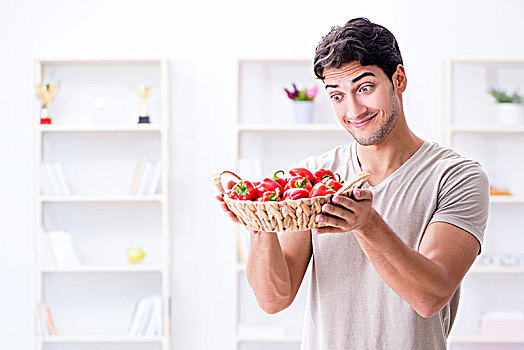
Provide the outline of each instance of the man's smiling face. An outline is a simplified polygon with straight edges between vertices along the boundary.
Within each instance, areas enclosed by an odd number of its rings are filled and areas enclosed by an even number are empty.
[[[336,115],[339,120],[360,145],[371,145],[380,143],[393,129],[400,114],[400,102],[394,90],[391,82],[381,68],[374,65],[362,66],[357,62],[351,62],[339,68],[327,68],[324,72],[325,77],[324,83]]]

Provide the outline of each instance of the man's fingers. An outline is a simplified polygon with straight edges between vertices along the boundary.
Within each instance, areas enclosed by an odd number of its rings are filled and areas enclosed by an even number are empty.
[[[348,231],[337,227],[333,227],[327,226],[328,227],[323,227],[314,229],[311,231],[315,234],[334,233],[344,233]]]
[[[354,188],[353,191],[353,195],[356,200],[365,200],[372,201],[373,197],[373,195],[371,191],[369,190],[365,190],[357,188]]]

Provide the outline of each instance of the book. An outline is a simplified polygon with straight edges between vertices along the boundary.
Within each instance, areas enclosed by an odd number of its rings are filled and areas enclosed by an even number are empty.
[[[131,185],[130,194],[136,194],[139,181],[141,177],[142,170],[144,165],[144,163],[143,161],[139,161],[136,165],[135,170],[135,174]]]
[[[49,306],[44,303],[40,302],[36,304],[35,312],[36,320],[38,324],[38,328],[41,335],[56,335],[56,330]]]
[[[154,171],[153,169],[151,181],[148,191],[148,194],[152,195],[156,193],[159,185],[162,173],[163,167],[161,162],[157,161],[155,164]]]
[[[146,335],[151,336],[160,336],[162,333],[163,309],[163,303],[160,295],[150,295],[139,300],[135,305],[131,320],[128,329],[128,336],[142,336]]]
[[[49,306],[45,305],[43,307],[46,323],[48,327],[50,336],[51,335],[56,335],[56,331],[55,327],[51,314]]]
[[[142,171],[142,175],[139,181],[138,186],[136,192],[136,194],[141,194],[139,195],[145,194],[145,190],[150,177],[151,168],[152,166],[152,162],[148,160],[144,162],[144,166]]]
[[[39,168],[40,190],[42,194],[47,195],[70,195],[70,190],[61,163],[57,161],[53,161],[51,162],[43,162],[39,164]]]
[[[79,258],[72,240],[72,236],[70,233],[61,231],[50,231],[48,235],[56,265],[56,266],[61,267],[72,267],[80,265]]]
[[[162,307],[163,304],[160,296],[150,296],[150,302],[152,305],[152,311],[151,318],[146,331],[145,330],[145,335],[152,336],[161,336],[163,332],[162,331],[163,310]]]
[[[61,163],[57,161],[51,163],[53,168],[55,177],[57,180],[58,185],[59,189],[59,194],[64,195],[70,195],[70,191],[69,186],[66,180],[66,179]]]

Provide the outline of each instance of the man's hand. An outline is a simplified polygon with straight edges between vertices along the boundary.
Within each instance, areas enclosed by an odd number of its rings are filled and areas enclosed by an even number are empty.
[[[324,223],[327,227],[318,228],[312,231],[315,233],[343,233],[351,230],[356,231],[363,231],[368,227],[373,224],[375,215],[379,215],[372,207],[373,196],[371,191],[355,188],[352,193],[354,199],[339,195],[333,197],[333,204],[325,204],[322,208],[322,214],[317,215],[316,221]]]
[[[231,220],[235,222],[239,223],[239,221],[236,217],[234,213],[230,211],[227,205],[224,201],[223,198],[224,194],[219,194],[215,196],[217,197],[216,198],[220,203],[221,208],[227,213]],[[228,191],[232,189],[236,183],[234,181],[230,180],[227,184],[226,186],[227,190]]]

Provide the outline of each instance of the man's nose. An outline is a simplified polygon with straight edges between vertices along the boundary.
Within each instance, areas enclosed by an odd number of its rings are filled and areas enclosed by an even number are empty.
[[[359,102],[358,98],[354,97],[349,98],[346,100],[347,104],[347,108],[346,117],[352,120],[357,120],[364,115],[367,111],[367,109],[365,105]]]

